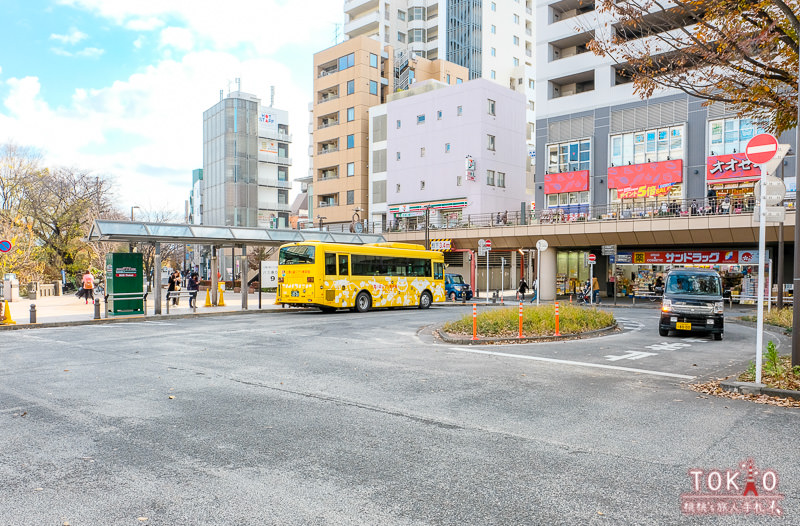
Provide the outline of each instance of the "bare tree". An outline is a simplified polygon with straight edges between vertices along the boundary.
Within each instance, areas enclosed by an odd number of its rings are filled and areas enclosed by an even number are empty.
[[[730,103],[740,108],[740,116],[754,117],[768,130],[778,133],[795,127],[798,122],[798,52],[800,48],[800,0],[598,0],[598,12],[610,14],[616,22],[599,29],[588,47],[598,55],[612,57],[619,66],[615,69],[619,79],[632,81],[635,92],[643,98],[649,97],[659,88],[675,89],[701,99]]]
[[[184,246],[180,244],[160,243],[160,253],[162,266],[168,266],[172,268],[178,268],[182,266],[179,262],[182,262]],[[173,211],[166,209],[157,209],[143,208],[140,215],[142,221],[154,223],[174,223],[178,222],[178,215]],[[152,275],[157,283],[157,274],[153,272],[154,268],[155,254],[155,243],[144,243],[139,245],[139,251],[143,254],[143,258],[145,275],[149,276]]]
[[[0,146],[0,210],[7,212],[12,211],[18,211],[23,193],[25,181],[39,172],[42,159],[42,153],[34,148],[17,145],[11,141]]]

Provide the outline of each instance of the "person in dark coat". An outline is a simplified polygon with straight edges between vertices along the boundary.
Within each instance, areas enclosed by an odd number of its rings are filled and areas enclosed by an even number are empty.
[[[195,272],[191,274],[188,280],[187,287],[188,290],[191,294],[189,300],[189,308],[196,308],[196,299],[199,288],[199,275]]]
[[[525,294],[529,288],[524,278],[521,278],[520,281],[518,289],[519,297],[520,301],[524,301],[525,299]]]
[[[180,289],[181,280],[179,271],[175,270],[168,278],[168,297],[171,297],[172,301],[172,305],[178,305],[178,299],[177,293]]]

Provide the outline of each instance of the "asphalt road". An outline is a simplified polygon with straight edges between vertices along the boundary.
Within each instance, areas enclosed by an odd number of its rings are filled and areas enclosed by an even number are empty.
[[[326,315],[311,311],[3,332],[0,354],[0,525],[216,524],[345,525],[697,524],[750,524],[776,519],[748,516],[698,518],[681,515],[681,494],[691,491],[690,468],[730,470],[749,457],[779,473],[785,523],[798,524],[800,411],[699,395],[682,384],[741,370],[754,356],[755,330],[729,322],[723,342],[700,336],[659,338],[656,309],[620,309],[615,312],[624,330],[603,338],[547,344],[461,346],[435,341],[430,327],[469,311],[464,308],[440,308]],[[769,333],[764,340],[775,339],[786,353],[785,340]]]

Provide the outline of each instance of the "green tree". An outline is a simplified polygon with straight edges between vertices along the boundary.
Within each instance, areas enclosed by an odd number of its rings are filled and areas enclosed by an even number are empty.
[[[659,88],[677,89],[700,99],[729,103],[738,107],[740,116],[754,117],[769,131],[780,133],[798,125],[798,52],[800,48],[800,0],[677,0],[668,2],[656,0],[598,0],[597,11],[611,15],[614,22],[598,29],[589,47],[598,55],[611,57],[618,63],[617,74],[632,81],[636,93],[643,98],[649,97]]]

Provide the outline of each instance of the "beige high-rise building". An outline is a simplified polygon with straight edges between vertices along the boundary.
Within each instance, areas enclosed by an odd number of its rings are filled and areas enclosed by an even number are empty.
[[[393,48],[366,36],[359,36],[314,54],[314,88],[312,129],[313,139],[311,151],[314,172],[313,217],[308,218],[317,226],[321,221],[326,225],[350,223],[358,209],[360,218],[368,217],[369,108],[385,102],[389,94],[395,91],[399,77],[410,83],[431,78],[452,84],[467,81],[468,75],[466,68],[440,60],[430,61],[421,57],[413,57],[395,68]]]

